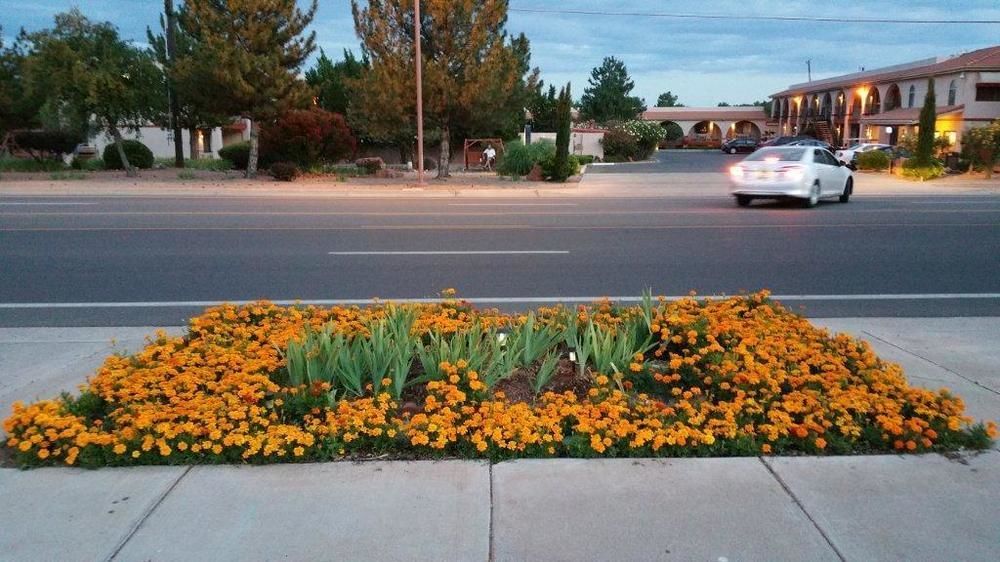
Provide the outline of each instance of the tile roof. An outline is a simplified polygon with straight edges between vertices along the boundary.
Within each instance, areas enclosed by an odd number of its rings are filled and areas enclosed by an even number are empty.
[[[651,107],[641,114],[641,119],[646,120],[664,121],[669,120],[674,121],[737,120],[763,120],[767,118],[765,108],[757,106],[733,106],[729,107],[710,107],[706,108],[694,107]]]
[[[897,69],[888,68],[885,72],[874,71],[861,75],[854,74],[841,77],[816,81],[814,84],[807,83],[795,85],[788,89],[771,95],[772,98],[777,97],[838,89],[859,84],[896,81],[905,79],[927,77],[934,75],[974,70],[1000,70],[1000,45],[965,53],[932,63]]]

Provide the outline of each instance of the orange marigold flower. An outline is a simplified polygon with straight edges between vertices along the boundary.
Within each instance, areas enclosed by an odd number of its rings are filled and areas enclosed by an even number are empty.
[[[825,449],[827,442],[822,438],[816,438],[814,442],[816,447],[819,449]]]

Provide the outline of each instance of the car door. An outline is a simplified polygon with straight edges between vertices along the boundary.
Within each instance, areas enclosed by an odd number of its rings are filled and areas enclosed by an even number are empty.
[[[813,158],[816,169],[817,175],[820,180],[821,194],[825,194],[833,191],[836,181],[835,166],[826,158],[825,151],[819,148],[813,148]]]
[[[823,149],[823,155],[830,167],[830,180],[828,186],[831,193],[836,194],[842,193],[842,186],[846,183],[846,178],[849,173],[848,169],[842,165],[830,151]]]

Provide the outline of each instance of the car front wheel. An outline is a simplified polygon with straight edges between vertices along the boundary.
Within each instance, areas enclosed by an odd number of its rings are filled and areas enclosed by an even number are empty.
[[[842,193],[839,197],[839,203],[848,203],[850,197],[853,192],[853,179],[849,177],[846,181],[844,189]]]
[[[729,150],[730,155],[731,154],[735,154],[737,153],[737,149],[735,147],[731,147]]]
[[[742,207],[746,207],[750,205],[752,201],[752,197],[745,195],[736,195],[736,201],[738,206]]]

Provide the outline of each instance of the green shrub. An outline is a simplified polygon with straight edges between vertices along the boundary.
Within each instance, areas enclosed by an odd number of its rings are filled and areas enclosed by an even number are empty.
[[[52,172],[64,170],[66,167],[62,160],[58,159],[49,159],[37,160],[26,158],[0,157],[0,172]]]
[[[920,165],[913,158],[903,163],[901,174],[905,177],[922,181],[930,179],[934,179],[945,175],[945,169],[942,163],[934,161],[927,165]]]
[[[569,155],[564,164],[562,169],[558,169],[558,160],[554,154],[540,162],[542,168],[543,176],[546,180],[559,181],[564,181],[568,178],[579,173],[580,167],[578,159],[575,155]]]
[[[129,163],[136,168],[144,169],[148,169],[152,167],[155,161],[153,154],[150,149],[140,142],[135,140],[127,139],[122,141],[122,146]],[[117,143],[111,143],[105,147],[102,156],[105,169],[118,170],[124,169],[117,147]]]
[[[660,124],[638,120],[620,122],[609,123],[609,129],[602,140],[606,161],[634,161],[645,160],[649,158],[666,135],[666,131]]]
[[[584,166],[582,165],[587,165],[592,163],[595,161],[595,157],[592,155],[575,155],[579,165]]]
[[[519,141],[514,141],[507,145],[504,153],[500,155],[497,169],[498,175],[516,177],[527,176],[536,164],[540,164],[547,159],[555,157],[555,145],[551,140],[543,139],[526,146]]]
[[[862,170],[884,170],[888,168],[890,164],[890,158],[888,154],[881,150],[872,150],[858,154],[857,167]]]
[[[270,173],[276,180],[290,182],[295,180],[301,173],[296,164],[291,162],[278,162],[271,165],[269,168]]]
[[[381,157],[367,157],[365,158],[361,158],[355,161],[355,166],[360,169],[365,171],[369,175],[374,174],[387,167]]]
[[[97,171],[105,169],[103,159],[97,158],[89,158],[83,159],[77,156],[72,159],[71,164],[71,168],[75,170],[92,171]]]
[[[987,126],[971,128],[963,134],[962,143],[962,157],[972,166],[985,172],[987,178],[992,177],[992,171],[1000,159],[1000,118]]]
[[[73,153],[77,145],[85,140],[80,134],[61,130],[23,130],[14,132],[12,136],[15,144],[18,148],[28,152],[32,157],[39,158],[51,157]]]
[[[240,142],[223,147],[217,152],[223,161],[229,161],[233,169],[244,170],[248,167],[250,147],[249,142]]]

